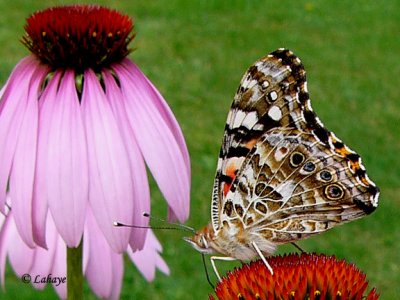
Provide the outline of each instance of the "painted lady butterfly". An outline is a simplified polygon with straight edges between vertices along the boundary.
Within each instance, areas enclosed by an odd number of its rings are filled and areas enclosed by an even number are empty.
[[[296,241],[325,231],[335,226],[361,217],[374,211],[378,204],[379,189],[368,177],[359,155],[350,149],[331,132],[326,129],[312,109],[307,89],[306,74],[300,59],[288,50],[280,49],[262,58],[249,68],[242,79],[229,112],[219,157],[212,198],[211,223],[186,240],[202,253],[221,253],[224,257],[212,257],[211,261],[215,272],[219,278],[214,259],[233,260],[246,260],[260,256],[272,271],[265,257],[273,253],[277,245]]]

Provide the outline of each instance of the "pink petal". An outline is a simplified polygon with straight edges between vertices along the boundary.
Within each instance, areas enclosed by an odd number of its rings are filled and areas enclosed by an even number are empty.
[[[106,95],[118,124],[130,162],[130,170],[132,174],[133,190],[132,197],[129,197],[129,201],[133,201],[134,205],[133,214],[133,218],[130,223],[139,226],[148,226],[148,218],[143,217],[143,212],[150,213],[150,194],[147,173],[143,158],[132,130],[128,121],[125,109],[121,100],[123,97],[119,88],[116,83],[114,78],[109,71],[105,71],[103,74],[104,83],[107,91]],[[134,250],[143,248],[146,234],[146,229],[138,228],[132,228],[130,240],[130,245]]]
[[[58,231],[66,243],[68,247],[77,247],[80,242],[83,231],[88,193],[88,173],[86,139],[79,101],[75,87],[74,72],[71,70],[65,72],[63,77],[60,81],[58,93],[55,98],[45,100],[46,103],[54,101],[50,122],[49,126],[46,171],[48,204]]]
[[[85,78],[82,97],[82,105],[88,146],[89,168],[90,188],[89,201],[95,217],[100,228],[112,248],[116,251],[122,253],[126,248],[128,243],[131,230],[128,228],[115,228],[112,223],[116,221],[128,223],[133,219],[133,203],[132,199],[133,191],[129,160],[118,125],[96,76],[92,70],[88,70],[84,73]]]
[[[5,278],[5,274],[6,262],[7,252],[9,245],[8,241],[9,237],[9,230],[11,219],[9,211],[6,216],[0,213],[0,245],[0,282],[3,288],[4,288]]]
[[[32,77],[38,67],[38,63],[31,58],[33,57],[27,57],[18,64],[13,71],[3,91],[0,107],[0,209],[4,214],[4,206],[8,183],[15,151],[18,143],[20,130],[24,123],[24,118],[32,117],[33,109],[33,105],[32,101],[28,101],[28,97],[34,97],[28,94]],[[29,243],[28,233],[26,233],[25,238]],[[33,153],[35,148],[28,149]]]
[[[187,176],[191,177],[190,176],[191,172],[190,167],[190,160],[188,151],[184,137],[181,129],[172,111],[163,97],[152,83],[143,73],[137,66],[135,63],[128,59],[125,59],[122,64],[122,65],[126,66],[127,71],[132,73],[132,76],[138,78],[142,78],[146,81],[142,83],[144,88],[150,90],[152,95],[152,99],[158,110],[173,134],[178,144],[186,166],[187,170]]]
[[[24,274],[29,273],[30,270],[34,263],[35,249],[30,249],[22,239],[16,228],[14,220],[14,216],[10,210],[8,217],[12,219],[7,230],[8,232],[8,256],[10,264],[18,277],[20,277]]]
[[[1,215],[0,248],[1,270],[1,282],[4,286],[4,272],[6,256],[8,254],[10,263],[17,277],[21,277],[24,273],[31,275],[31,284],[37,289],[43,289],[46,283],[35,282],[48,275],[55,277],[66,277],[66,267],[65,269],[66,260],[65,251],[66,247],[62,240],[57,233],[55,226],[49,215],[47,222],[47,238],[49,242],[49,251],[39,247],[33,249],[29,248],[21,238],[15,226],[12,211],[9,211],[6,219]],[[64,286],[54,287],[61,298],[65,298],[66,290],[66,283]]]
[[[118,296],[113,298],[118,299],[121,285],[123,268],[122,254],[116,253],[112,250],[103,235],[89,208],[87,216],[84,237],[84,246],[89,248],[87,252],[88,255],[85,275],[90,286],[99,298],[110,298],[112,294]]]
[[[2,98],[4,94],[8,84],[9,80],[9,78],[4,85],[0,90],[0,99]],[[4,107],[4,103],[3,103],[1,104],[0,105],[0,114],[1,112],[1,108]]]
[[[143,250],[138,251],[134,252],[128,247],[128,254],[139,270],[148,281],[154,280],[156,268],[157,268],[169,276],[169,269],[165,262],[159,254],[162,250],[161,244],[158,241],[153,232],[149,229],[146,239],[145,245]]]
[[[145,78],[135,70],[127,69],[130,66],[119,64],[115,64],[114,69],[119,79],[129,120],[143,155],[161,191],[172,209],[180,221],[183,222],[188,218],[189,210],[190,177],[183,149],[180,148],[180,140],[176,140],[175,135],[179,135],[180,133],[169,127],[169,123],[163,117],[163,113],[160,113],[159,109],[156,104],[158,100],[154,100],[154,93],[152,88],[148,84]],[[134,71],[136,76],[133,76]]]
[[[49,145],[49,136],[52,123],[52,117],[54,113],[56,101],[52,101],[52,99],[57,99],[57,95],[60,79],[64,73],[60,71],[56,71],[43,92],[39,102],[39,120],[37,154],[37,162],[35,176],[35,181],[32,204],[32,211],[33,233],[35,242],[46,249],[46,221],[48,209],[47,180],[47,164]]]
[[[29,76],[28,78],[30,79],[32,74],[38,69],[45,68],[41,66],[33,56],[27,56],[20,61],[14,68],[10,76],[1,90],[0,95],[3,99],[0,103],[0,114],[3,114],[3,110],[11,111],[16,108],[17,104],[13,99],[17,96],[25,93],[28,90],[22,91],[21,84],[25,84],[22,86],[29,86],[29,81],[27,80],[24,81],[24,76]]]
[[[19,120],[20,124],[20,129],[17,138],[10,177],[9,188],[10,186],[10,194],[16,227],[25,243],[31,247],[36,246],[33,239],[32,222],[32,202],[34,179],[36,159],[36,151],[38,128],[38,98],[40,86],[44,77],[46,69],[39,69],[32,76],[26,100],[24,100],[24,107],[20,107],[21,119]]]
[[[51,272],[53,276],[62,277],[66,277],[67,270],[66,269],[66,246],[64,242],[60,236],[56,236],[58,237],[54,243],[55,247],[54,253],[54,260],[53,265],[52,272]],[[58,295],[61,299],[66,299],[67,297],[67,284],[60,284],[56,287],[53,283],[53,287],[56,291]]]
[[[48,250],[40,247],[35,247],[35,253],[33,265],[29,272],[33,279],[37,277],[35,276],[44,277],[50,274],[54,277],[55,276],[52,272],[54,262],[54,257],[56,253],[59,236],[55,227],[54,222],[50,214],[47,214],[47,222],[46,239],[49,245]],[[37,283],[33,282],[32,283],[36,289],[43,289],[46,285],[46,283],[41,283],[40,280]]]
[[[112,268],[112,287],[109,299],[119,299],[120,297],[121,290],[122,284],[123,279],[124,267],[123,255],[115,253],[114,252],[112,256],[111,254]]]

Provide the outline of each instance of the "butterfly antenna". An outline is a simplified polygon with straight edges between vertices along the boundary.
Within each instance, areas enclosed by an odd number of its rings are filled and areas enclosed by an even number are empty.
[[[293,242],[290,243],[302,253],[306,253],[302,248],[295,243]]]
[[[128,224],[123,223],[115,221],[114,220],[113,225],[116,227],[126,227],[144,229],[149,229],[162,230],[166,229],[167,230],[182,230],[184,229],[179,227],[163,226],[144,226]]]
[[[188,231],[192,233],[195,233],[195,229],[186,225],[180,223],[174,222],[170,222],[164,219],[151,216],[146,211],[145,213],[144,211],[143,216],[148,218],[152,220],[154,220],[159,222],[168,224],[176,226],[186,231]]]
[[[177,227],[167,226],[146,226],[127,224],[115,221],[114,220],[113,225],[116,227],[126,227],[135,228],[150,229],[154,229],[158,230],[162,229],[173,230],[181,230],[188,231],[192,233],[196,233],[194,229],[188,226],[179,223],[169,222],[164,220],[160,218],[151,217],[147,212],[143,213],[143,216],[170,225],[176,226]]]
[[[205,256],[204,253],[201,253],[203,264],[206,276],[208,282],[214,291],[215,289],[215,288],[213,284],[210,279],[208,271],[205,260]]]

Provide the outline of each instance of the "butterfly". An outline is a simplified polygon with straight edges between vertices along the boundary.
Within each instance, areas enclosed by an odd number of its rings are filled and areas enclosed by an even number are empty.
[[[306,74],[300,59],[287,49],[279,49],[255,62],[244,75],[235,96],[227,118],[213,189],[211,207],[211,222],[186,240],[196,249],[202,253],[224,255],[211,257],[211,263],[218,278],[220,279],[214,260],[249,260],[259,256],[273,273],[265,257],[272,254],[278,245],[297,241],[325,231],[337,225],[360,218],[373,212],[378,206],[379,189],[368,177],[359,155],[346,146],[334,133],[327,130],[312,109],[307,87]]]

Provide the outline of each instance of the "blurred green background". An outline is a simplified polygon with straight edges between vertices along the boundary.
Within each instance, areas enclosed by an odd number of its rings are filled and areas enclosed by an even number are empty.
[[[400,273],[400,199],[400,130],[400,2],[396,0],[382,2],[358,0],[354,1],[200,1],[170,0],[166,1],[100,1],[96,2],[125,12],[135,19],[137,36],[132,45],[137,49],[130,56],[148,76],[166,98],[181,125],[187,141],[192,161],[191,217],[186,224],[198,228],[210,221],[210,199],[217,158],[227,113],[243,72],[258,58],[280,47],[290,48],[303,60],[308,76],[308,85],[314,109],[327,127],[362,156],[369,175],[381,189],[380,207],[374,214],[299,243],[306,251],[333,254],[354,263],[366,273],[371,285],[377,287],[383,299],[397,299],[399,295]],[[155,232],[163,245],[163,256],[171,270],[170,276],[158,273],[154,282],[147,283],[127,258],[121,299],[206,299],[212,291],[206,280],[200,255],[181,239],[186,233],[166,230]],[[22,35],[25,18],[34,11],[53,5],[79,3],[75,1],[2,1],[0,5],[0,84],[4,83],[15,64],[29,53],[19,41]],[[8,266],[4,290],[0,292],[0,299],[54,299],[56,295],[50,286],[40,292],[21,282]],[[160,217],[166,216],[166,206],[154,183],[152,189],[152,214]],[[292,246],[281,246],[278,253],[295,252]],[[85,299],[95,299],[94,294],[85,286]],[[221,269],[230,269],[232,265],[222,263]]]

